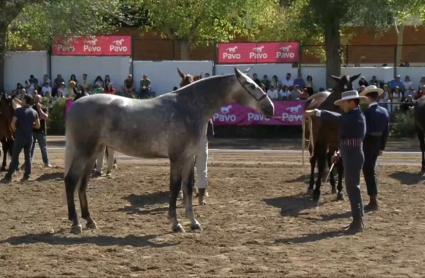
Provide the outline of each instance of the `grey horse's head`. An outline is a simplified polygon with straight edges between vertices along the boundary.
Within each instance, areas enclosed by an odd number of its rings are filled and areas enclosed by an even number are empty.
[[[239,70],[240,69],[234,68],[235,75],[240,84],[244,90],[240,90],[235,96],[235,101],[243,105],[251,108],[265,115],[266,117],[271,118],[274,114],[274,106],[272,101],[262,89],[262,88],[255,83],[251,78],[244,73]]]

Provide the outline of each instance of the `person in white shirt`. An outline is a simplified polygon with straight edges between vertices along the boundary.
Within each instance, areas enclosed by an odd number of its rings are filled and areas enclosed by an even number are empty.
[[[413,82],[411,80],[409,75],[406,75],[404,80],[403,83],[405,90],[405,94],[406,98],[408,96],[412,96],[414,88],[413,86]]]
[[[279,98],[279,91],[273,86],[271,86],[269,90],[267,92],[268,97],[272,100],[278,100]]]
[[[282,89],[279,93],[279,99],[282,100],[288,100],[290,96],[290,92],[287,86],[285,84],[282,88]]]
[[[287,73],[286,76],[286,78],[282,81],[282,85],[285,86],[287,86],[289,89],[289,87],[293,87],[294,83],[292,79],[291,78],[291,73]]]

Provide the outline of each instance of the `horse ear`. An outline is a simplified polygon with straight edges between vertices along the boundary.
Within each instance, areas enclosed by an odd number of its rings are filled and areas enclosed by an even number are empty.
[[[340,82],[341,78],[337,76],[333,75],[330,75],[329,77],[334,80],[338,82],[339,80]]]
[[[350,82],[352,82],[358,78],[361,74],[361,73],[358,74],[351,77],[350,78]]]
[[[183,80],[185,77],[185,75],[181,72],[179,68],[177,68],[178,73]]]

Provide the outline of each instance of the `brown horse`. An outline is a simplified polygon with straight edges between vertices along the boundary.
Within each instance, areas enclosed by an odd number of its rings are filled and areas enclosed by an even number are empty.
[[[318,166],[318,175],[316,181],[316,186],[313,191],[313,200],[318,203],[320,199],[320,189],[323,176],[327,163],[330,163],[331,157],[339,149],[339,125],[334,123],[322,122],[320,118],[312,118],[313,133],[315,139],[313,143],[313,152],[312,156],[314,160],[317,160]],[[351,77],[346,75],[340,77],[332,76],[330,77],[337,82],[332,92],[318,107],[319,109],[332,111],[341,113],[340,108],[333,103],[340,98],[343,91],[352,90],[352,82],[358,78],[360,74]],[[337,163],[335,166],[338,171],[338,176],[339,176],[337,188],[338,192],[337,197],[338,201],[343,199],[342,186],[342,180],[343,170],[342,163]],[[332,184],[333,190],[331,191],[335,192],[335,184]],[[312,189],[312,184],[310,184],[310,189]],[[333,180],[332,174],[330,179]]]
[[[13,141],[14,135],[11,128],[11,123],[14,113],[12,102],[12,98],[7,97],[5,94],[1,94],[0,97],[0,141],[2,145],[3,153],[3,160],[1,168],[1,171],[5,171],[7,164],[7,154],[11,155],[13,146]]]
[[[178,67],[177,69],[178,73],[181,78],[180,87],[182,87],[188,85],[193,82],[198,80],[202,79],[202,74],[193,76],[193,75],[185,73],[183,73]]]
[[[414,108],[414,114],[416,130],[417,135],[419,140],[422,156],[421,169],[421,173],[424,174],[425,172],[425,96],[422,96],[422,97],[415,101]]]

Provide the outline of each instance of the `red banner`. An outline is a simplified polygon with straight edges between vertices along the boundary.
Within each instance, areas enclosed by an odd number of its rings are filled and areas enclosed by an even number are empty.
[[[53,45],[53,55],[62,56],[131,56],[132,51],[131,36],[88,36],[86,37],[73,37],[56,39]]]
[[[277,43],[222,43],[218,45],[218,64],[244,64],[253,63],[251,64],[260,63],[292,63],[299,62],[299,54],[300,46],[298,42],[282,42]]]
[[[219,126],[234,125],[239,126],[262,125],[279,125],[283,126],[294,125],[302,125],[304,110],[304,102],[300,101],[274,101],[275,109],[275,114],[272,119],[268,119],[263,115],[249,108],[234,104],[222,107],[218,113],[215,113],[213,117],[214,125]]]

